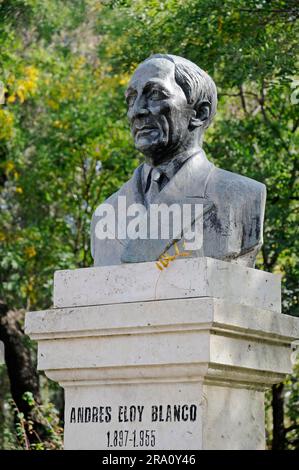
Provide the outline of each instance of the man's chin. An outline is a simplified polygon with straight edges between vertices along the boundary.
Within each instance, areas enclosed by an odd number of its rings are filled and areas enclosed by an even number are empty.
[[[146,159],[146,161],[153,163],[157,162],[160,160],[159,155],[160,157],[164,150],[165,151],[166,146],[164,141],[159,139],[160,140],[154,141],[155,142],[142,138],[141,138],[136,141],[135,142],[135,148],[143,154],[145,155]]]

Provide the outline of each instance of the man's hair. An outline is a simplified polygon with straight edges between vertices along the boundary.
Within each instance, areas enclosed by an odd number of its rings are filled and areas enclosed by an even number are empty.
[[[207,73],[195,64],[187,59],[175,55],[165,54],[154,54],[147,58],[144,62],[154,59],[165,59],[171,61],[175,67],[175,79],[177,83],[182,89],[186,97],[188,103],[194,106],[194,107],[201,102],[205,101],[210,104],[210,115],[205,127],[206,128],[209,126],[216,113],[217,103],[217,91],[215,83]]]

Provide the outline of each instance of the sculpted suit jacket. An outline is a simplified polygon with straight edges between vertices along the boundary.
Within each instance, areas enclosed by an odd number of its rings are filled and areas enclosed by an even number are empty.
[[[212,163],[208,161],[203,150],[188,159],[173,177],[159,193],[153,202],[159,204],[163,203],[169,206],[174,203],[181,204],[199,203],[203,205],[203,243],[201,248],[190,252],[190,256],[205,256],[228,261],[234,260],[240,264],[248,266],[254,266],[255,258],[263,240],[263,224],[266,195],[266,188],[264,184],[240,175],[217,168]],[[180,251],[184,251],[183,244],[183,232],[181,238],[152,240],[148,239],[98,239],[95,234],[95,228],[99,218],[96,210],[92,218],[91,231],[91,250],[95,266],[115,265],[127,262],[155,261],[166,251],[171,255],[174,251],[174,243],[176,240]],[[144,163],[135,170],[131,179],[104,202],[113,205],[118,219],[118,196],[126,196],[127,207],[134,203],[144,204],[144,186],[143,181]],[[149,217],[148,211],[144,216]]]

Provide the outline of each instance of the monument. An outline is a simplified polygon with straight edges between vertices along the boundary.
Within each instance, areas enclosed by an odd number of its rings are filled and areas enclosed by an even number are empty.
[[[177,56],[157,54],[142,62],[133,75],[126,93],[129,120],[136,148],[144,154],[145,162],[138,167],[129,181],[95,210],[91,226],[91,246],[95,267],[55,272],[54,282],[54,309],[27,313],[26,332],[38,342],[38,368],[65,388],[65,449],[129,449],[261,449],[265,448],[264,391],[270,386],[283,380],[291,370],[291,345],[299,336],[299,320],[281,313],[280,276],[254,269],[255,258],[261,245],[266,192],[264,184],[218,168],[208,161],[202,148],[203,135],[215,115],[217,102],[216,86],[211,78],[192,62]]]
[[[164,204],[164,206],[203,205],[203,242],[197,250],[192,250],[192,256],[205,256],[228,261],[234,260],[246,266],[253,266],[257,252],[262,244],[263,222],[266,193],[266,189],[264,185],[253,180],[215,167],[206,157],[202,148],[203,134],[210,124],[216,112],[217,102],[217,93],[215,83],[204,71],[188,60],[173,55],[154,55],[139,65],[130,82],[126,94],[129,121],[136,148],[144,154],[146,162],[138,167],[130,180],[106,201],[106,205],[112,206],[118,219],[118,208],[123,211],[127,208],[119,204],[120,197],[124,199],[127,207],[140,203],[147,209],[142,216],[150,227],[149,205]],[[175,239],[181,249],[185,234],[170,230],[170,237],[146,237],[134,238],[126,236],[100,237],[96,230],[101,228],[100,216],[103,216],[100,205],[93,216],[91,234],[92,250],[95,266],[115,265],[124,262],[154,261],[167,250],[171,254],[175,253],[173,246]],[[193,210],[192,224],[196,215]],[[174,228],[170,220],[170,229]]]

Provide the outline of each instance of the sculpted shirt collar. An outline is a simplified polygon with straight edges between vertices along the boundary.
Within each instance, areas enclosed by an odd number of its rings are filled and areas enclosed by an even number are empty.
[[[160,172],[164,175],[163,184],[161,189],[167,184],[188,159],[195,155],[198,151],[194,152],[194,151],[184,152],[178,155],[172,159],[168,162],[162,164],[156,167],[152,167],[152,166],[144,162],[143,173],[143,184],[144,190],[148,189],[150,185],[151,173],[152,169],[154,168]]]

